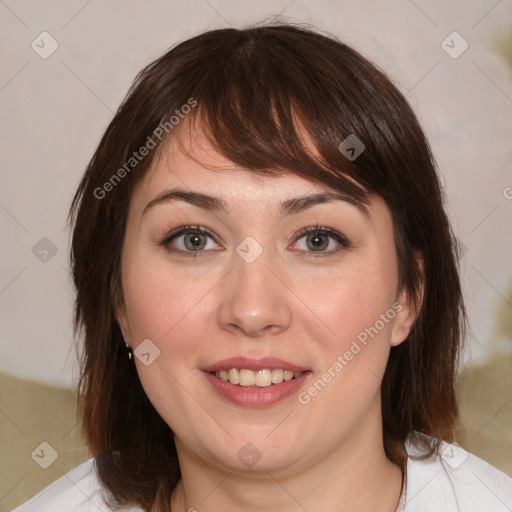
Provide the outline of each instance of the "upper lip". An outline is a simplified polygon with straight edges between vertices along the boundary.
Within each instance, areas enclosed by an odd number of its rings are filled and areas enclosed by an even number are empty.
[[[218,361],[204,368],[203,371],[210,372],[217,372],[223,370],[227,371],[233,368],[242,369],[246,369],[256,371],[263,369],[281,369],[296,372],[304,372],[308,369],[275,357],[249,358],[240,356]]]

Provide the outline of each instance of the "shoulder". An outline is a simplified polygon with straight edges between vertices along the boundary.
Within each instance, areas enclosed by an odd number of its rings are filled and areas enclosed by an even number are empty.
[[[512,510],[512,478],[483,460],[468,452],[458,445],[442,442],[438,454],[426,460],[418,460],[411,457],[422,453],[407,440],[406,446],[409,456],[407,464],[407,479],[405,512],[503,512]]]
[[[47,487],[31,499],[15,509],[11,512],[99,512],[112,512],[111,508],[107,506],[103,499],[104,492],[95,470],[93,457],[84,463],[70,471]],[[119,509],[125,512],[142,512],[141,508],[136,507]]]

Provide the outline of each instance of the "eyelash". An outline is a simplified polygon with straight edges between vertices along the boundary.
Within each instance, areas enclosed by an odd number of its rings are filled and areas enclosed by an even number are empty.
[[[340,246],[336,249],[329,251],[321,251],[317,252],[313,251],[305,251],[302,257],[313,258],[319,258],[333,255],[343,249],[347,249],[351,247],[351,244],[345,236],[330,228],[317,225],[316,226],[304,228],[294,235],[295,243],[308,234],[319,234],[326,235],[334,239]]]
[[[329,256],[342,250],[352,247],[348,239],[344,236],[330,228],[315,225],[315,226],[304,228],[294,235],[295,243],[305,236],[312,233],[326,235],[334,239],[339,243],[341,247],[330,251],[299,251],[304,253],[302,257],[313,258],[319,258]],[[205,227],[188,225],[179,227],[164,235],[160,239],[159,245],[164,247],[168,252],[194,258],[199,256],[206,251],[184,251],[180,249],[177,250],[170,247],[170,243],[176,238],[184,234],[197,233],[202,233],[207,235],[217,243],[215,234],[209,229]]]

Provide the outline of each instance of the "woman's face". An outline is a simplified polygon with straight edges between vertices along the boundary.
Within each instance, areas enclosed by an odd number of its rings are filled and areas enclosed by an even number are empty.
[[[122,257],[122,282],[125,306],[116,313],[126,341],[134,350],[136,367],[146,394],[175,434],[180,459],[187,455],[229,470],[298,471],[340,453],[356,452],[358,446],[381,439],[380,386],[391,346],[404,341],[413,320],[405,295],[397,292],[397,263],[390,211],[381,197],[374,197],[366,210],[331,195],[337,191],[290,174],[265,177],[238,168],[216,152],[199,134],[193,141],[171,142],[134,191],[131,202]]]

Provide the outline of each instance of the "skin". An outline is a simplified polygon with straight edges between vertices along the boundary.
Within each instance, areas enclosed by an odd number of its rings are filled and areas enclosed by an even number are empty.
[[[278,176],[262,176],[237,167],[214,150],[200,131],[173,138],[134,191],[130,205],[121,265],[124,303],[115,312],[126,342],[134,349],[148,337],[160,350],[160,356],[147,366],[134,357],[140,380],[149,399],[173,431],[183,477],[172,494],[172,510],[225,511],[238,510],[379,511],[394,512],[402,486],[402,471],[388,460],[383,449],[380,386],[391,347],[405,341],[415,318],[407,293],[398,290],[398,274],[391,213],[381,197],[373,197],[367,213],[345,201],[325,202],[279,220],[278,207],[286,199],[332,190],[288,173]],[[236,405],[217,394],[200,369],[234,355],[258,358],[271,355],[307,368],[311,371],[301,391],[308,389],[349,347],[358,334],[374,324],[396,302],[402,309],[306,406],[299,402],[295,394],[267,408],[250,408]],[[187,225],[211,228],[216,238],[202,237],[206,244],[197,257],[172,254],[160,242],[172,229]],[[164,190],[176,187],[216,196],[227,202],[228,213],[211,212],[180,200],[159,204],[142,213],[147,204]],[[325,234],[321,251],[311,244],[312,235],[297,237],[299,230],[317,225],[333,229],[351,241],[347,248]],[[261,245],[263,253],[250,265],[239,256],[235,248],[249,235]],[[249,442],[256,446],[262,458],[250,469],[236,456]],[[181,235],[168,244],[173,249],[192,252]]]

